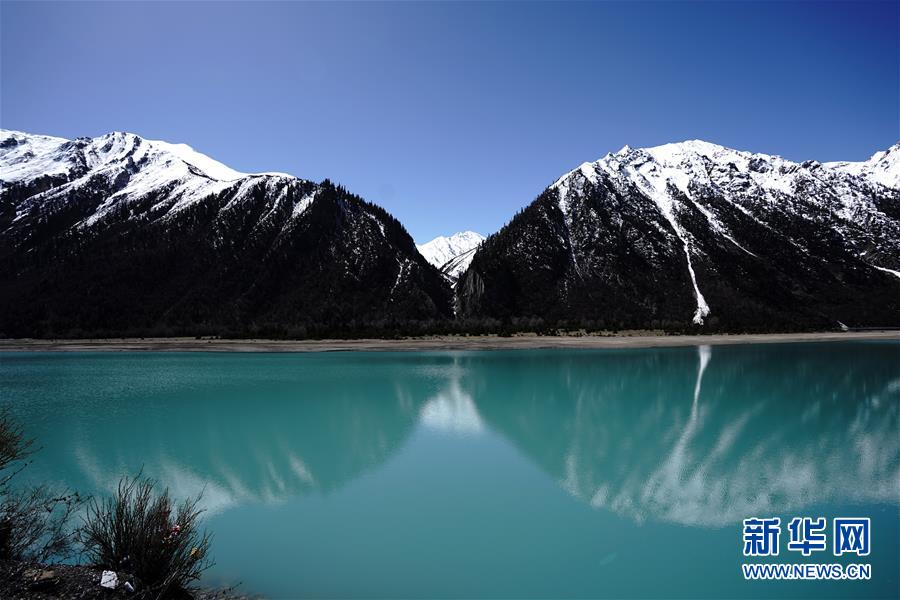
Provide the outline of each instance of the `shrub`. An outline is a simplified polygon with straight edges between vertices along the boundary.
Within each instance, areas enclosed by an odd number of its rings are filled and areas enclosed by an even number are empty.
[[[32,454],[32,441],[25,438],[22,430],[5,411],[0,416],[0,559],[24,562],[45,562],[51,559],[62,560],[72,556],[75,533],[69,526],[73,514],[83,502],[76,493],[58,493],[45,486],[40,486],[29,489],[13,490],[10,485],[11,480],[29,464],[26,459]]]
[[[186,500],[175,508],[166,488],[160,495],[155,492],[156,482],[140,476],[136,478],[123,478],[119,483],[116,496],[102,501],[93,500],[89,503],[81,533],[81,540],[89,559],[97,566],[117,571],[124,571],[136,576],[138,590],[143,597],[169,598],[187,595],[192,591],[193,585],[212,564],[208,557],[211,535],[198,529],[202,511],[199,507],[200,496]]]
[[[5,491],[0,505],[0,558],[28,563],[44,563],[53,560],[64,560],[73,556],[73,542],[77,532],[70,527],[71,518],[83,501],[77,493],[56,494],[47,486],[38,486],[25,491],[13,492]]]
[[[0,417],[0,472],[14,463],[22,461],[30,455],[32,441],[25,438],[21,427],[16,424],[7,412],[1,412]],[[4,473],[0,480],[0,485],[5,485],[17,471],[10,473]]]

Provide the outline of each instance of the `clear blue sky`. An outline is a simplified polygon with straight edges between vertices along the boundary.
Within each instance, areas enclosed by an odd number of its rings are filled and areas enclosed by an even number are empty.
[[[540,3],[333,3],[0,3],[2,42],[0,126],[73,138],[124,129],[152,139],[184,142],[241,171],[282,171],[313,180],[331,178],[396,215],[419,242],[459,230],[495,231],[563,172],[626,145],[645,146],[696,138],[794,159],[859,160],[900,140],[900,2],[722,2]]]

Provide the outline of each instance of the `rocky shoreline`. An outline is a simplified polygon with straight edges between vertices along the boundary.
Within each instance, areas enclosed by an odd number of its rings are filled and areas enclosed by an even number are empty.
[[[56,351],[190,351],[213,352],[315,352],[338,351],[415,351],[549,349],[635,348],[800,342],[827,342],[853,340],[900,340],[900,330],[873,330],[865,331],[751,334],[668,335],[644,331],[626,332],[613,335],[569,335],[559,336],[517,335],[508,337],[494,336],[435,336],[398,339],[302,340],[237,339],[172,337],[166,338],[52,339],[0,339],[0,352]]]
[[[118,584],[113,589],[101,586],[102,569],[85,565],[47,565],[2,561],[0,565],[0,598],[7,600],[81,600],[101,598],[105,600],[130,599],[141,598],[140,589],[130,593],[123,583],[134,579],[123,573],[117,573]],[[221,590],[201,589],[191,597],[185,600],[250,600],[259,598],[230,589]]]

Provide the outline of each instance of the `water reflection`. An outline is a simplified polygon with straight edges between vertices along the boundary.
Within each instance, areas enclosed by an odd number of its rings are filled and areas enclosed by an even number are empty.
[[[396,367],[366,373],[364,365],[322,365],[317,361],[253,367],[215,364],[218,357],[203,357],[203,365],[188,368],[165,356],[159,361],[113,363],[86,378],[74,368],[49,375],[68,395],[52,401],[36,398],[10,404],[44,447],[30,473],[31,478],[57,481],[88,493],[113,491],[120,475],[140,471],[167,484],[175,495],[184,497],[204,491],[204,504],[213,513],[245,503],[277,503],[313,491],[327,494],[387,460],[415,428],[423,408],[422,391],[434,387],[433,396],[440,397],[435,377],[411,378],[417,385],[407,385]],[[77,399],[82,397],[90,405],[84,406]]]
[[[694,392],[691,416],[693,421],[697,418],[698,405],[703,375],[711,357],[711,347],[707,345],[702,345],[698,347],[699,363],[697,378]]]
[[[473,398],[470,394],[463,390],[463,378],[466,374],[466,370],[459,363],[459,359],[455,357],[453,367],[449,369],[447,386],[435,395],[427,400],[421,410],[421,424],[432,429],[466,435],[479,434],[484,430],[484,426]]]
[[[398,395],[388,401],[366,402],[364,397],[345,396],[284,403],[276,409],[262,407],[254,403],[247,407],[236,406],[240,401],[223,408],[220,401],[215,408],[196,403],[187,403],[160,415],[148,412],[137,417],[146,429],[137,432],[125,427],[103,432],[84,432],[74,437],[74,457],[81,472],[94,489],[113,489],[119,473],[133,472],[137,468],[169,485],[175,495],[182,497],[204,491],[204,502],[211,511],[246,502],[278,503],[291,496],[314,490],[326,492],[336,489],[367,470],[384,462],[399,446],[416,424],[420,407],[392,389],[386,396]],[[226,413],[221,419],[218,410]]]
[[[900,364],[896,346],[863,346],[808,353],[792,347],[701,347],[690,353],[683,351],[572,355],[554,369],[543,368],[539,359],[527,364],[510,361],[488,376],[468,380],[487,425],[504,435],[555,478],[566,491],[597,508],[610,510],[640,522],[651,519],[688,525],[718,526],[737,522],[751,514],[777,514],[824,502],[872,502],[900,504]]]
[[[31,473],[88,492],[112,489],[119,475],[141,469],[169,485],[178,497],[205,490],[205,503],[214,513],[248,503],[277,503],[310,493],[329,493],[384,464],[417,433],[453,436],[462,445],[469,437],[502,436],[569,493],[592,506],[640,522],[651,520],[697,526],[727,525],[753,514],[777,514],[828,501],[900,504],[900,344],[832,344],[574,352],[513,352],[253,357],[119,357],[91,372],[53,358],[27,367],[23,358],[5,357],[0,365],[4,403],[19,411],[45,449]],[[23,385],[22,368],[33,369],[43,383]],[[46,399],[48,381],[66,394]]]

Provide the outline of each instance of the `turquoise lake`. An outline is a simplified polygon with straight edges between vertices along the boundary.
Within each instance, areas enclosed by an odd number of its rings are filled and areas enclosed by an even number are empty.
[[[900,341],[716,346],[655,349],[383,353],[239,354],[221,353],[0,353],[0,405],[9,408],[41,448],[21,480],[44,481],[96,495],[109,494],[122,474],[146,473],[167,485],[178,498],[201,492],[216,563],[204,582],[213,585],[241,582],[241,590],[274,598],[315,597],[854,597],[900,597]],[[830,547],[807,558],[788,548],[785,526],[778,558],[744,559],[741,520],[752,517],[780,517],[785,524],[794,516],[871,517],[871,555],[834,558]],[[871,564],[870,581],[744,581],[743,562]]]

